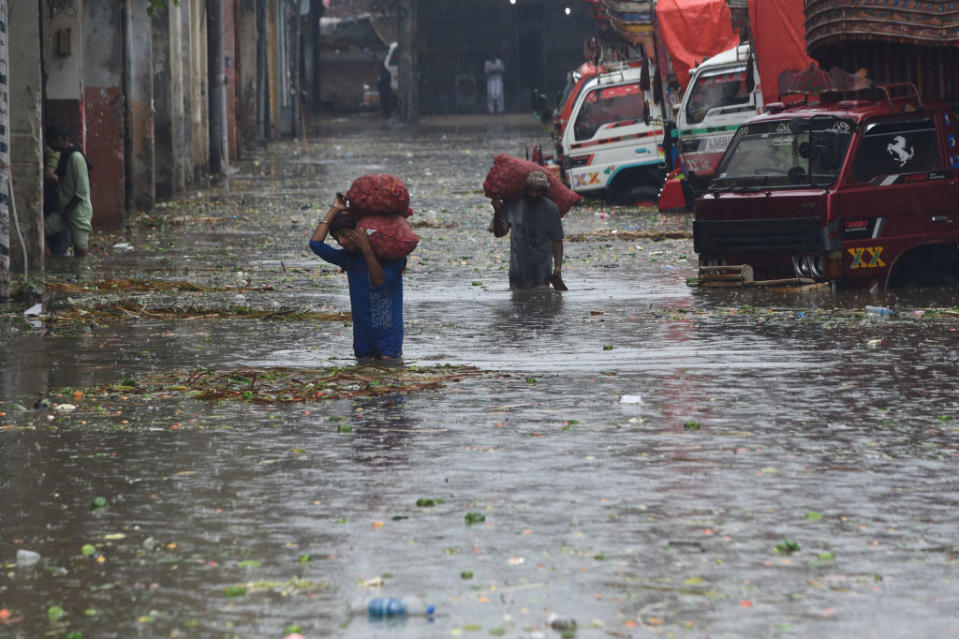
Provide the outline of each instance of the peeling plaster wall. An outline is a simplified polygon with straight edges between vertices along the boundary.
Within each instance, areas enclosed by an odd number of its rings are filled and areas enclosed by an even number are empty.
[[[224,60],[225,94],[227,118],[225,123],[227,135],[228,157],[231,162],[237,160],[239,156],[239,145],[237,119],[238,104],[237,99],[237,82],[238,78],[236,70],[237,48],[236,37],[237,19],[237,0],[223,0],[223,38]]]
[[[139,3],[132,3],[133,9],[131,14],[132,30],[132,87],[130,87],[131,113],[132,120],[130,124],[129,133],[132,137],[132,151],[134,202],[138,210],[151,211],[156,201],[155,192],[155,184],[156,178],[154,160],[155,151],[152,58],[152,22],[144,6]]]
[[[122,3],[115,0],[88,0],[83,4],[84,50],[84,97],[86,104],[86,151],[90,164],[91,198],[94,211],[93,226],[105,229],[118,229],[123,225],[125,214],[125,171],[124,150],[125,104],[122,87],[123,61],[123,40]]]
[[[256,0],[237,0],[238,21],[237,28],[237,58],[236,90],[238,94],[239,110],[239,119],[238,126],[242,146],[249,147],[253,146],[257,139],[257,7]]]
[[[276,0],[276,36],[277,40],[276,53],[276,86],[278,93],[278,108],[276,126],[281,135],[292,136],[297,133],[293,130],[292,107],[292,73],[293,63],[290,57],[292,53],[292,3],[287,0]]]
[[[10,200],[11,187],[8,176],[10,164],[9,141],[9,117],[10,106],[8,80],[8,63],[9,44],[6,32],[9,17],[7,0],[0,0],[0,22],[4,26],[0,31],[0,299],[4,300],[8,298],[11,292],[10,262],[11,228],[12,222]],[[3,367],[0,372],[5,371],[8,367]]]
[[[280,84],[283,80],[280,75],[279,54],[280,49],[278,33],[278,22],[277,15],[278,7],[277,0],[265,0],[267,7],[268,60],[269,70],[269,83],[268,92],[270,97],[269,102],[270,107],[269,114],[270,131],[278,131],[280,107],[279,109]]]
[[[39,7],[37,3],[15,2],[9,5],[8,49],[9,123],[10,161],[12,170],[16,213],[20,234],[12,225],[11,216],[10,247],[11,273],[22,273],[24,253],[20,235],[26,247],[28,274],[32,279],[42,279],[44,270],[43,264],[42,153],[42,126],[41,113],[42,89]]]
[[[45,93],[46,125],[57,125],[66,129],[76,143],[85,146],[86,132],[83,78],[83,22],[82,0],[72,0],[71,4],[60,6],[52,17],[46,3],[42,3],[43,39],[43,62],[46,75]],[[58,39],[62,39],[63,51],[58,44]]]
[[[192,21],[193,11],[192,6],[203,0],[181,0],[180,13],[180,27],[172,41],[174,56],[174,96],[180,96],[180,104],[178,108],[179,118],[174,121],[174,134],[177,162],[177,185],[182,187],[178,192],[184,190],[194,183],[194,169],[192,140],[193,134],[192,116],[194,96],[191,86],[194,81],[191,60],[189,55],[192,38]]]
[[[190,51],[191,77],[189,86],[192,94],[190,109],[192,156],[194,180],[199,180],[202,174],[208,171],[210,147],[209,134],[209,115],[207,74],[206,5],[205,0],[192,0],[191,5],[192,16],[190,34]]]
[[[179,21],[170,15],[178,13],[178,9],[174,6],[156,11],[153,17],[152,45],[154,127],[155,177],[155,191],[157,199],[169,199],[175,194],[175,164],[174,160],[175,146],[173,128],[175,119],[179,116],[174,112],[175,98],[173,91],[173,69],[172,50],[173,30],[178,27]]]
[[[193,91],[183,89],[193,84],[192,65],[186,48],[191,41],[191,28],[193,13],[191,0],[181,0],[180,5],[172,4],[154,14],[152,38],[155,160],[156,192],[157,199],[167,199],[183,193],[193,181],[192,115]]]

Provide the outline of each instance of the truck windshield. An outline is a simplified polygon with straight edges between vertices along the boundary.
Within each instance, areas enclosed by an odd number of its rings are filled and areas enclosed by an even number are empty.
[[[582,140],[592,138],[601,125],[644,118],[645,105],[644,94],[638,83],[596,89],[586,95],[576,119],[574,126],[575,140]]]
[[[715,190],[745,187],[792,187],[805,185],[828,186],[835,182],[844,161],[853,133],[853,123],[842,119],[820,117],[812,119],[783,120],[744,125],[738,129],[718,168],[716,176],[709,188]]]
[[[702,122],[710,111],[739,105],[748,106],[750,95],[746,85],[746,66],[728,70],[713,73],[705,72],[697,78],[693,86],[689,89],[690,97],[685,110],[687,124],[696,124]]]

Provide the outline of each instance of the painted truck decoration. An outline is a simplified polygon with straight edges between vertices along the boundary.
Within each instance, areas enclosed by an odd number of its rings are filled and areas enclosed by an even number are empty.
[[[665,175],[665,158],[663,152],[663,114],[660,106],[656,104],[651,91],[644,91],[641,80],[642,68],[624,64],[621,69],[600,74],[585,85],[576,102],[562,137],[564,168],[571,188],[578,193],[599,193],[605,190],[609,201],[655,198]],[[649,72],[654,73],[651,62]]]
[[[770,113],[751,119],[737,131],[705,196],[695,202],[694,238],[702,283],[738,284],[844,282],[855,285],[892,285],[917,279],[942,283],[959,281],[959,116],[953,106],[943,103],[922,103],[913,84],[890,84],[851,94],[853,99],[839,99],[841,94],[824,94],[818,102],[770,109]]]

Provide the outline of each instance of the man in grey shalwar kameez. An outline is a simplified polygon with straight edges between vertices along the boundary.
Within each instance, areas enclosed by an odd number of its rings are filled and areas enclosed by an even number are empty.
[[[527,177],[522,198],[508,204],[498,199],[493,201],[494,215],[491,230],[497,238],[511,233],[509,278],[511,289],[547,288],[551,283],[558,290],[567,290],[561,276],[563,261],[563,245],[564,233],[560,213],[555,203],[545,196],[549,189],[548,179],[544,172],[533,171]]]

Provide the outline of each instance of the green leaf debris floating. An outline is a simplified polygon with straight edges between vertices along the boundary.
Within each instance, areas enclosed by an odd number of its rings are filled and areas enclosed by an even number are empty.
[[[786,539],[779,543],[775,547],[775,552],[782,554],[789,554],[800,551],[800,547],[798,543],[794,540]]]
[[[341,311],[319,312],[297,309],[278,309],[274,310],[258,309],[247,306],[235,306],[218,308],[153,306],[131,301],[115,301],[102,303],[88,308],[77,305],[55,312],[45,318],[45,323],[48,327],[55,328],[93,322],[103,325],[108,325],[137,320],[146,319],[171,321],[202,318],[207,319],[234,319],[265,320],[349,322],[352,318],[350,313]]]
[[[158,393],[181,393],[193,399],[221,401],[226,400],[263,404],[308,402],[359,397],[371,397],[440,389],[446,385],[466,378],[482,376],[485,372],[470,366],[401,367],[351,366],[320,369],[266,368],[260,369],[207,369],[189,370],[181,369],[147,375],[138,379],[135,386],[123,385],[105,385],[85,390],[83,397],[85,402],[95,402],[100,398],[118,393],[129,395],[146,395]],[[349,428],[340,426],[340,432],[349,432]]]
[[[468,525],[471,525],[475,523],[485,522],[485,515],[477,512],[470,512],[465,515],[465,520]]]

